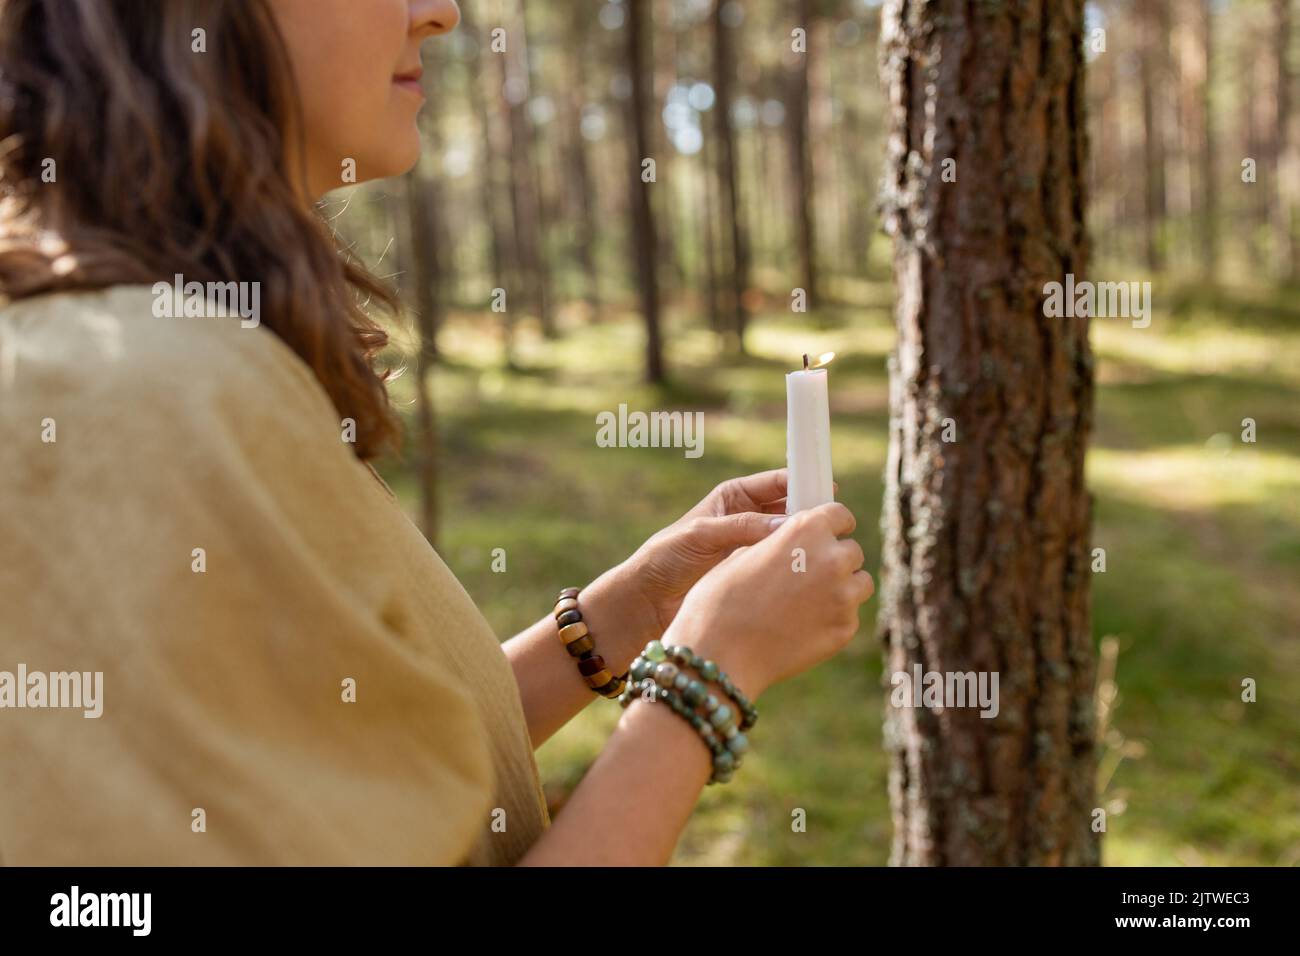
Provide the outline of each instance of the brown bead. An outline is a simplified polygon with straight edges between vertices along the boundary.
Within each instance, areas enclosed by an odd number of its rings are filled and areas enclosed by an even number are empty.
[[[565,645],[568,652],[571,656],[578,657],[594,649],[594,642],[590,636],[583,636]]]
[[[580,593],[580,588],[576,587],[566,587],[560,591],[557,600],[576,597]]]
[[[554,605],[554,614],[558,615],[570,610],[574,610],[578,608],[578,601],[574,598],[562,598]]]
[[[607,669],[603,669],[598,672],[590,675],[586,675],[585,679],[590,687],[594,690],[601,688],[609,684],[613,680],[613,676]]]
[[[580,621],[560,627],[558,633],[561,640],[567,645],[573,641],[586,636],[590,633],[586,622]]]
[[[602,687],[593,688],[596,692],[607,698],[612,698],[617,697],[623,693],[626,683],[625,679],[616,677],[607,684]]]
[[[579,662],[579,671],[585,676],[589,676],[605,669],[606,665],[602,657],[596,655]]]

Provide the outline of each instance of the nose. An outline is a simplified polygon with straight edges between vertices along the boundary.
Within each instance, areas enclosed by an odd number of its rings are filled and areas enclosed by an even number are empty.
[[[412,31],[424,37],[441,35],[451,32],[460,22],[460,12],[455,0],[413,0],[411,7],[412,13]]]

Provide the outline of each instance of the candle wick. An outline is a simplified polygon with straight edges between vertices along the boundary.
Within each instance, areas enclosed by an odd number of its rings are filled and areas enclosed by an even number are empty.
[[[804,370],[809,370],[809,357],[807,353],[803,353],[803,364]]]

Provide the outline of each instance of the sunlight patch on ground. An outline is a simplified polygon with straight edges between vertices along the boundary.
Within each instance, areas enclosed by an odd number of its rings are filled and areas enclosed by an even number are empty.
[[[1102,357],[1171,374],[1255,374],[1290,375],[1300,364],[1300,335],[1279,335],[1276,331],[1218,327],[1182,328],[1175,334],[1166,334],[1159,329],[1154,321],[1149,329],[1136,329],[1120,321],[1094,320],[1091,335],[1094,350]]]
[[[1256,505],[1267,503],[1289,512],[1300,522],[1300,461],[1292,455],[1233,445],[1230,439],[1226,442],[1210,442],[1205,446],[1177,446],[1145,452],[1122,451],[1094,448],[1089,452],[1087,469],[1090,487],[1097,491],[1113,488],[1127,497],[1155,501],[1166,507],[1203,510],[1218,508],[1229,504]]]

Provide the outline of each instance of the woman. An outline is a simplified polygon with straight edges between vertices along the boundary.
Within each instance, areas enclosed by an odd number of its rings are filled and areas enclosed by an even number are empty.
[[[368,463],[394,436],[385,385],[370,364],[385,335],[357,304],[363,298],[392,307],[390,294],[337,248],[312,205],[354,168],[357,180],[398,175],[416,162],[421,42],[452,30],[460,14],[449,0],[0,0],[0,434],[5,456],[0,512],[1,668],[102,680],[98,719],[87,719],[55,694],[10,682],[0,732],[0,854],[6,863],[350,863],[645,864],[666,862],[702,788],[742,757],[737,720],[768,687],[833,655],[850,639],[872,588],[848,509],[834,503],[783,520],[784,471],[728,481],[632,555],[502,646],[446,566],[402,514]],[[637,692],[599,758],[553,823],[548,820],[531,751],[591,701],[623,689],[619,679],[650,639],[688,647],[730,676],[702,706],[716,732]],[[198,282],[200,316],[170,290]],[[803,548],[807,573],[792,571],[793,549]]]

